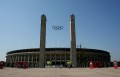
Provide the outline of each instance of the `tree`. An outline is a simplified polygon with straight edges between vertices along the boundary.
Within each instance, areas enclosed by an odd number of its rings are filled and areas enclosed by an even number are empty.
[[[67,65],[69,69],[70,67],[72,64],[72,63],[69,59],[69,61],[67,61]]]
[[[51,61],[47,61],[47,65],[50,66],[51,66],[52,62]]]
[[[73,63],[70,61],[71,60],[67,61],[67,65],[71,65]]]

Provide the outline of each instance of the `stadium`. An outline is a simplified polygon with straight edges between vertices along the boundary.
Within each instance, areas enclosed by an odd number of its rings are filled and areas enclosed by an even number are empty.
[[[80,47],[81,48],[76,48],[76,41],[75,24],[75,16],[72,14],[70,17],[70,48],[46,48],[46,17],[43,13],[43,15],[41,15],[41,23],[40,40],[40,48],[23,49],[10,51],[7,53],[6,60],[6,66],[11,67],[15,67],[17,62],[19,65],[20,63],[25,62],[27,63],[28,67],[36,67],[45,68],[45,65],[46,67],[48,61],[49,61],[53,62],[51,63],[52,67],[54,64],[54,66],[59,65],[64,65],[62,66],[66,67],[68,62],[71,62],[71,65],[74,65],[74,67],[88,67],[90,66],[90,62],[92,62],[95,68],[96,67],[105,67],[109,66],[110,60],[111,57],[109,52],[107,51],[95,49],[82,48]],[[63,28],[63,27],[58,26],[54,26],[55,30],[59,30]]]
[[[89,67],[89,62],[91,61],[98,62],[102,63],[102,65],[98,67],[105,67],[108,65],[106,64],[110,62],[110,53],[106,51],[93,49],[78,48],[76,49],[77,51],[77,67]],[[26,49],[16,50],[8,52],[6,58],[8,59],[6,60],[7,66],[12,67],[14,67],[14,64],[17,62],[28,62],[30,68],[31,67],[38,67],[39,63],[39,48],[36,48],[32,49]],[[71,60],[70,59],[70,48],[46,48],[45,51],[46,49],[45,54],[45,62],[46,64],[44,65],[47,65],[47,61],[51,61],[52,63],[52,65],[59,65],[63,64],[61,65],[66,66],[67,61]]]

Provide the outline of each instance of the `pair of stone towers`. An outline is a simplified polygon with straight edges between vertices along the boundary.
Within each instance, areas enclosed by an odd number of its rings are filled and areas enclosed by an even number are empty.
[[[45,55],[46,41],[46,17],[43,13],[43,15],[41,15],[41,26],[40,39],[40,46],[39,59],[39,66],[40,68],[44,68],[45,66]],[[72,14],[70,17],[70,45],[71,43],[70,48],[70,61],[73,63],[71,64],[75,66],[73,67],[77,67],[76,51],[76,39],[75,26],[75,16]]]

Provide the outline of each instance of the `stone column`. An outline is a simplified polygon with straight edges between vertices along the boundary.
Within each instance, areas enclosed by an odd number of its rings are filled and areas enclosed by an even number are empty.
[[[18,55],[16,55],[16,63],[18,60]]]
[[[33,57],[34,59],[34,55],[30,55],[32,56],[32,64],[34,62]]]
[[[66,53],[65,55],[65,62],[66,60]]]
[[[71,46],[70,51],[70,59],[72,63],[72,66],[73,64],[76,68],[77,67],[77,63],[76,50],[76,39],[75,26],[75,16],[72,14],[70,17],[70,45],[71,43],[70,48]]]
[[[40,40],[40,47],[39,60],[39,66],[40,68],[44,68],[45,66],[45,53],[46,39],[46,16],[43,14],[41,17],[41,27]]]
[[[21,60],[20,60],[22,63],[22,55],[20,56]]]
[[[60,65],[62,61],[61,57],[61,53],[60,55]]]
[[[36,64],[37,62],[37,53],[36,55]]]
[[[25,54],[24,57],[24,61],[25,63],[26,56]]]
[[[55,66],[57,61],[56,60],[56,53],[55,56]]]
[[[11,58],[12,56],[12,64],[14,61],[13,55],[12,54]]]
[[[14,63],[16,63],[17,59],[16,55],[15,57],[15,59]]]
[[[52,60],[51,57],[51,53],[50,56],[50,62]]]
[[[15,56],[13,54],[12,58],[13,62],[12,60],[13,64],[15,60]]]
[[[20,60],[20,55],[18,55],[18,63]]]
[[[18,55],[16,55],[16,63],[18,60]]]
[[[30,65],[29,60],[29,53],[28,56],[28,65]]]

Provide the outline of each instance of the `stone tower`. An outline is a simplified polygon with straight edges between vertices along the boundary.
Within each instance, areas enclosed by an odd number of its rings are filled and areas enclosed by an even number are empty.
[[[72,14],[70,17],[70,45],[71,43],[70,48],[70,59],[72,63],[73,66],[74,64],[74,67],[77,67],[77,63],[76,50],[76,39],[75,26],[75,16]]]
[[[46,41],[46,17],[43,13],[43,15],[41,15],[41,26],[40,39],[40,47],[39,60],[39,66],[40,68],[44,68],[45,66],[45,55]]]

